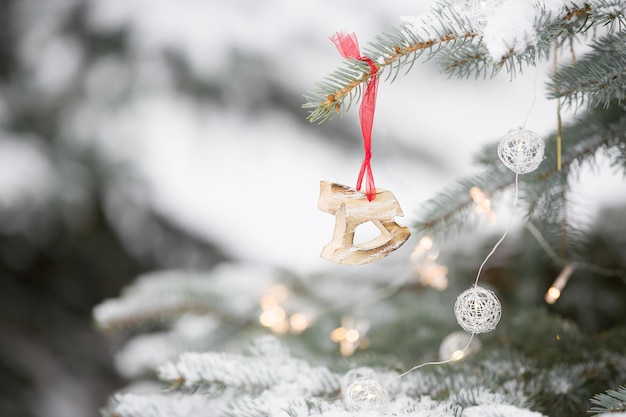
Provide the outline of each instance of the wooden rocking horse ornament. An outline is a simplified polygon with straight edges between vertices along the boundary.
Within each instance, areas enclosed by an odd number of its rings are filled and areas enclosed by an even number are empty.
[[[365,194],[347,186],[321,180],[318,206],[320,210],[335,215],[336,219],[333,238],[323,249],[321,257],[340,264],[355,265],[370,263],[381,259],[400,247],[410,236],[409,227],[401,226],[394,221],[394,217],[404,215],[395,197],[391,192],[381,189],[376,189],[375,198],[370,201]],[[358,226],[370,220],[381,232],[379,236],[367,242],[360,244],[354,244],[355,231]]]
[[[322,181],[320,185],[320,197],[317,205],[322,211],[335,215],[336,219],[333,238],[324,248],[321,254],[323,258],[341,264],[355,265],[371,263],[383,258],[401,246],[410,236],[409,228],[396,224],[393,217],[404,215],[392,192],[375,188],[371,165],[371,139],[378,84],[378,65],[369,56],[361,56],[356,35],[338,32],[330,38],[344,58],[357,60],[366,63],[369,68],[369,76],[364,78],[365,87],[359,112],[365,155],[358,177],[356,189],[338,184]],[[371,221],[380,231],[379,236],[365,243],[359,244],[354,243],[355,230],[360,224]],[[366,193],[359,192],[364,177],[366,181]]]

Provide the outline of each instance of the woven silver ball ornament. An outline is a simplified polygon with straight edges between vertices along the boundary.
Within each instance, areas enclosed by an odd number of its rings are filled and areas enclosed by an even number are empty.
[[[361,379],[366,379],[377,380],[377,374],[375,370],[371,368],[367,367],[360,367],[355,369],[349,370],[342,378],[340,382],[341,387],[341,391],[345,394],[347,391],[349,386],[355,381]]]
[[[454,308],[455,315],[460,326],[466,331],[470,333],[485,333],[494,330],[501,317],[501,305],[497,297],[494,292],[483,288],[479,286],[474,286],[460,294],[457,298]]]
[[[504,164],[507,167],[518,174],[523,174],[531,172],[538,168],[544,157],[544,153],[545,147],[544,142],[539,135],[534,132],[522,128],[518,128],[509,131],[502,139],[498,145],[497,149],[499,158]]]
[[[344,402],[345,406],[348,411],[356,411],[363,410],[367,411],[384,412],[388,405],[388,397],[385,391],[379,382],[374,379],[366,378],[359,378],[351,383],[346,390],[344,394]]]

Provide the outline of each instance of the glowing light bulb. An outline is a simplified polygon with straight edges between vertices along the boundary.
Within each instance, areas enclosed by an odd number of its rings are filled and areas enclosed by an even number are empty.
[[[365,337],[370,325],[368,321],[362,320],[358,322],[349,317],[344,317],[342,320],[342,325],[331,332],[330,337],[332,341],[340,344],[340,353],[344,356],[351,356],[357,348],[366,349],[369,345],[369,340]]]
[[[545,295],[545,299],[546,303],[550,304],[554,304],[560,297],[563,290],[569,280],[575,269],[572,264],[567,264],[556,279],[552,285],[547,291]]]
[[[260,315],[259,320],[262,325],[266,327],[270,327],[270,328],[274,326],[278,323],[285,320],[286,316],[286,313],[284,309],[278,306],[271,309],[266,310]]]
[[[419,244],[420,247],[427,251],[432,249],[433,245],[433,240],[429,236],[425,236],[420,239]]]
[[[448,268],[435,262],[439,255],[439,251],[433,249],[434,244],[433,239],[428,236],[423,236],[410,255],[410,262],[415,275],[419,277],[419,282],[423,285],[431,286],[442,292],[448,285],[447,273]]]
[[[464,358],[465,354],[464,353],[462,350],[455,350],[451,355],[452,362],[453,361],[458,361]]]
[[[302,332],[307,329],[309,325],[309,321],[303,314],[299,313],[295,313],[290,316],[289,321],[290,328],[291,332],[297,334]]]
[[[470,188],[469,192],[472,199],[476,205],[475,212],[479,214],[485,214],[489,223],[494,223],[496,219],[491,207],[491,201],[487,197],[485,193],[477,186],[474,186]]]
[[[558,288],[552,287],[550,287],[547,292],[545,296],[545,301],[549,304],[554,304],[559,297],[560,299],[561,292]]]
[[[345,339],[346,334],[347,330],[343,327],[338,327],[340,328],[337,328],[332,331],[330,336],[331,340],[338,343]]]
[[[345,340],[350,343],[354,343],[358,341],[360,337],[360,336],[359,332],[355,329],[351,329],[347,331],[345,335]]]

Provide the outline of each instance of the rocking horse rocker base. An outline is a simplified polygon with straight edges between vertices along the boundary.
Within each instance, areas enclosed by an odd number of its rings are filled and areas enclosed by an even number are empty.
[[[394,217],[404,215],[397,201],[391,192],[377,188],[375,198],[370,202],[366,195],[352,188],[343,185],[321,181],[320,186],[320,195],[318,206],[320,210],[335,215],[336,220],[333,238],[323,249],[320,257],[340,264],[355,265],[370,263],[382,259],[405,243],[410,236],[409,228],[398,224],[394,221]],[[367,242],[359,244],[354,244],[355,231],[358,226],[370,220],[381,232],[379,236]]]

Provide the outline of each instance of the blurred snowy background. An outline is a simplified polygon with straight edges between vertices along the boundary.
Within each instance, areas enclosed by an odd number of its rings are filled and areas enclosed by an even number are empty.
[[[428,9],[435,1],[367,1],[359,0],[300,2],[284,0],[218,2],[207,0],[1,0],[0,5],[0,281],[0,416],[96,416],[107,395],[120,384],[110,365],[106,344],[91,329],[90,310],[99,300],[113,296],[140,271],[172,267],[208,268],[224,258],[284,267],[302,274],[343,269],[318,257],[331,236],[335,218],[316,209],[320,179],[354,186],[362,158],[362,143],[356,106],[346,116],[321,125],[310,124],[302,107],[305,92],[341,63],[341,57],[328,37],[337,30],[355,31],[363,47],[384,30],[398,25],[402,15],[416,15]],[[556,104],[545,99],[544,83],[552,64],[546,63],[511,81],[505,73],[493,80],[454,80],[440,75],[435,62],[428,62],[393,83],[380,82],[373,137],[373,168],[377,186],[393,191],[406,215],[399,223],[411,225],[421,204],[457,178],[473,170],[472,154],[526,120],[526,127],[543,135],[555,130]],[[583,172],[581,180],[584,185],[573,198],[582,206],[582,217],[591,217],[599,208],[626,200],[623,184],[600,160],[595,172]]]

